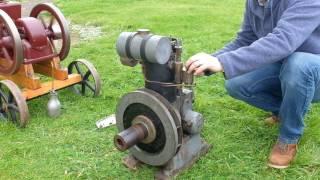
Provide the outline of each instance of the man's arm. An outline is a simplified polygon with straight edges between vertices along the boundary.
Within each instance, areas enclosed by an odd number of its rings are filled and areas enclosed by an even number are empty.
[[[265,37],[261,38],[248,46],[239,48],[239,49],[220,54],[217,57],[222,64],[227,79],[237,76],[263,66],[263,65],[272,63],[283,59],[287,57],[299,48],[305,41],[315,30],[320,24],[320,0],[291,0],[288,9],[284,12],[275,29]]]
[[[213,56],[217,56],[224,53],[236,50],[237,49],[245,46],[249,46],[250,44],[258,39],[254,32],[253,32],[249,17],[250,10],[248,1],[247,0],[244,16],[244,18],[241,29],[240,30],[237,35],[236,39],[232,41],[232,42],[228,44],[222,49],[213,54]]]

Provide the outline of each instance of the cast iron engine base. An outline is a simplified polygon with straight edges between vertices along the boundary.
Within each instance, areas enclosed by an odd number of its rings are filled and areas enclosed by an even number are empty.
[[[155,179],[162,180],[172,179],[184,170],[190,167],[210,150],[212,146],[202,139],[199,134],[196,135],[189,136],[185,136],[184,135],[182,144],[179,150],[175,156],[164,166],[160,167],[158,171],[155,175]],[[133,156],[129,155],[123,159],[123,164],[128,168],[131,170],[137,170],[142,163]]]

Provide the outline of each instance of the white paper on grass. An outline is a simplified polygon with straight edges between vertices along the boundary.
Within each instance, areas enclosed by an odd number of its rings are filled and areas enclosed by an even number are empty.
[[[109,127],[116,124],[116,119],[115,114],[111,114],[113,115],[107,116],[107,117],[96,122],[96,127],[100,129],[104,128]]]

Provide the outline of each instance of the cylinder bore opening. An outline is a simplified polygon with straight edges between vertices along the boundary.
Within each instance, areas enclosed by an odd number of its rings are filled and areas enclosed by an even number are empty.
[[[120,151],[124,151],[134,146],[144,140],[148,134],[147,129],[143,124],[134,124],[129,128],[121,132],[117,135],[114,138],[114,143],[118,150],[119,149]]]
[[[121,151],[125,151],[126,150],[126,146],[125,143],[121,137],[117,136],[116,135],[114,142],[116,143],[114,143],[117,149]]]

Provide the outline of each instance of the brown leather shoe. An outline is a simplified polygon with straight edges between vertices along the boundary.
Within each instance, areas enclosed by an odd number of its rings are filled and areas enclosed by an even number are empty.
[[[280,118],[274,115],[273,115],[269,117],[264,120],[264,122],[268,125],[272,126],[278,124],[280,122]]]
[[[277,143],[273,148],[270,155],[268,165],[270,167],[278,169],[283,169],[287,168],[294,159],[297,152],[297,148],[298,148],[297,144],[285,144],[278,142]]]

